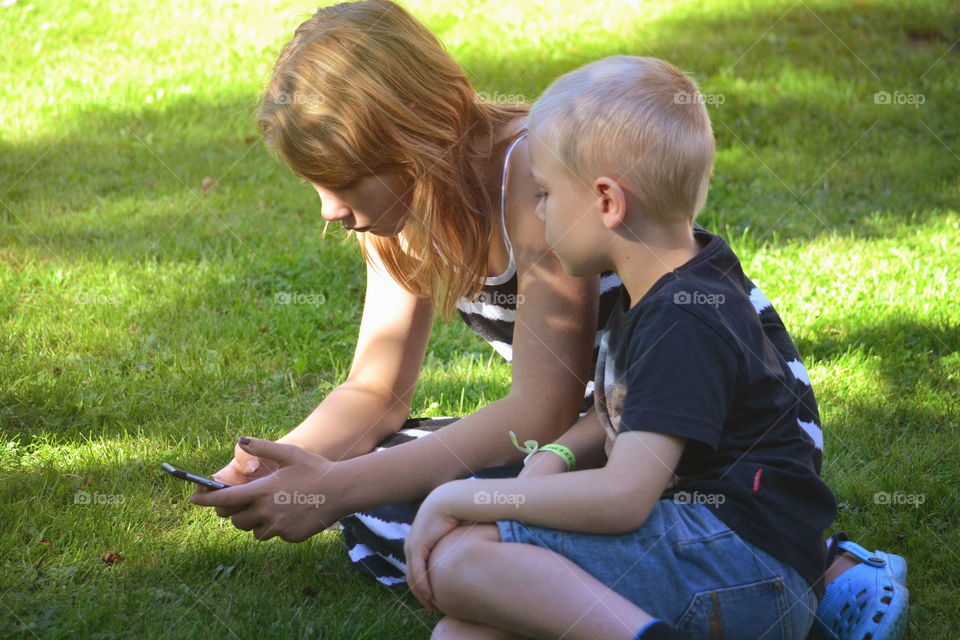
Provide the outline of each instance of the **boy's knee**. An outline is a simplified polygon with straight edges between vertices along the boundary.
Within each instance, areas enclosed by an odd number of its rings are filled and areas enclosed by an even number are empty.
[[[464,622],[450,616],[445,616],[434,628],[429,640],[462,640],[467,635],[463,630]]]
[[[431,552],[428,563],[428,570],[435,603],[442,611],[449,612],[449,608],[455,608],[459,597],[468,593],[470,589],[483,588],[483,582],[479,575],[487,564],[492,548],[492,543],[500,541],[494,525],[469,525],[458,527],[442,538]]]
[[[450,616],[445,616],[435,627],[429,640],[517,640],[521,637],[512,633],[483,625],[466,621]]]

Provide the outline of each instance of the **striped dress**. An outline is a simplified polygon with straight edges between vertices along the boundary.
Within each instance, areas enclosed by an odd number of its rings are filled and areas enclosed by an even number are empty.
[[[389,587],[406,588],[405,567],[403,547],[421,500],[390,505],[346,516],[340,520],[349,557],[358,569]],[[507,149],[501,188],[501,227],[509,258],[508,269],[500,276],[488,277],[480,293],[472,300],[460,300],[457,305],[459,314],[464,322],[508,361],[512,361],[512,339],[516,309],[517,277],[513,251],[507,233],[505,218],[506,165],[515,146],[526,135],[526,131],[520,133]],[[801,405],[799,427],[814,441],[817,451],[815,462],[818,469],[821,463],[823,440],[816,403],[810,390],[809,377],[787,334],[779,315],[759,288],[753,287],[750,292],[750,299],[761,319],[765,331],[777,347],[786,354],[788,363],[800,385],[797,398]],[[616,274],[608,272],[601,275],[598,321],[593,363],[596,368],[601,339],[610,314],[617,303],[623,286]],[[455,421],[457,417],[410,418],[397,433],[380,444],[377,449],[398,445],[427,435]],[[522,468],[519,464],[480,470],[475,476],[483,478],[516,476]],[[594,399],[592,379],[587,385],[582,411],[589,409]]]

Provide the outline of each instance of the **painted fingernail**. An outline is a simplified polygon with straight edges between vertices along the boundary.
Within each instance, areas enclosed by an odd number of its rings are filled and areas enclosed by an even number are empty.
[[[239,437],[238,440],[241,445],[249,445],[251,441],[250,440],[249,438],[243,437]]]

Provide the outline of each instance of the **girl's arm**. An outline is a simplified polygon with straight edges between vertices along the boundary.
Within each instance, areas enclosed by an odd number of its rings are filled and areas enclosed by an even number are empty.
[[[434,311],[431,301],[414,296],[394,281],[371,250],[373,265],[367,264],[366,291],[362,319],[353,361],[347,379],[332,391],[300,425],[278,440],[283,443],[294,444],[333,460],[350,458],[370,452],[377,444],[397,431],[408,417],[415,388],[433,324]]]

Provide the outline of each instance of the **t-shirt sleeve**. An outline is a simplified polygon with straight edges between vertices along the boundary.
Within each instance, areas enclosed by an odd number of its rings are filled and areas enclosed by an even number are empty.
[[[738,368],[737,354],[717,329],[704,319],[669,301],[652,305],[648,311],[637,318],[624,363],[626,389],[619,431],[647,431],[669,434],[701,442],[715,450],[735,392]]]

